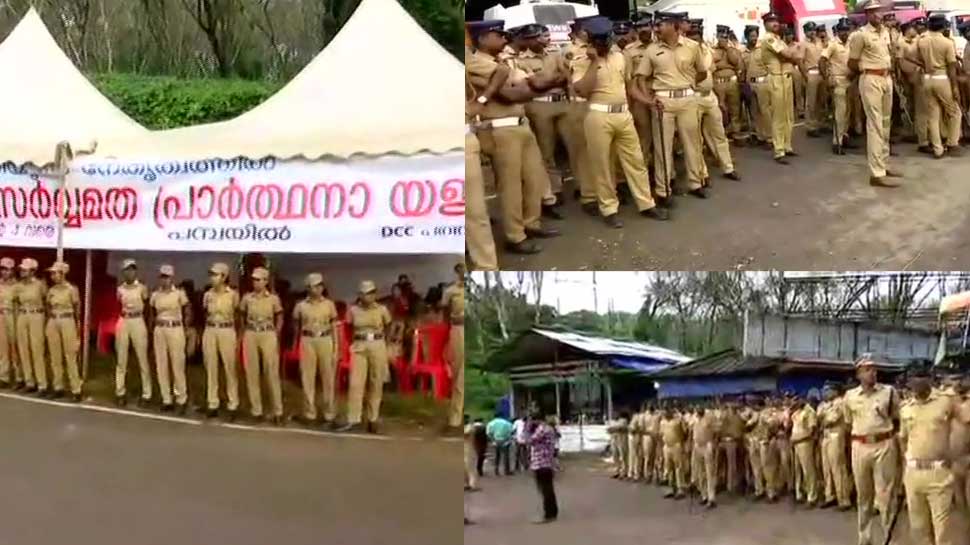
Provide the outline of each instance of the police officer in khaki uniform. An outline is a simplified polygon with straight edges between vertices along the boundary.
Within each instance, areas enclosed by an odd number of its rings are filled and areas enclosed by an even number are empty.
[[[173,284],[174,268],[166,264],[159,268],[159,286],[151,295],[149,302],[155,357],[157,374],[162,401],[162,411],[170,411],[175,407],[180,415],[186,414],[188,399],[185,366],[185,313],[189,311],[189,301],[184,291]],[[173,382],[174,384],[174,407],[173,404]]]
[[[44,335],[46,284],[35,276],[38,266],[37,261],[32,258],[24,258],[20,265],[20,281],[16,287],[17,329],[17,343],[21,364],[24,368],[28,392],[36,392],[45,397],[49,395],[45,359],[45,339]]]
[[[659,12],[654,15],[659,22],[657,41],[652,44],[644,55],[636,72],[637,83],[646,103],[654,109],[655,183],[656,196],[662,207],[671,207],[671,179],[673,175],[673,145],[675,130],[679,135],[683,146],[687,172],[687,187],[692,194],[705,199],[698,107],[693,86],[707,78],[708,67],[697,43],[680,35],[679,26],[682,15]]]
[[[625,83],[629,74],[624,55],[612,45],[612,25],[606,17],[600,17],[584,21],[584,27],[590,40],[585,59],[574,59],[572,81],[578,95],[588,99],[588,111],[585,121],[585,131],[591,172],[594,177],[600,214],[609,227],[619,228],[623,225],[618,216],[619,203],[613,178],[611,151],[615,151],[638,209],[642,215],[660,220],[667,219],[666,211],[658,210],[650,192],[649,178],[632,116],[629,110]]]
[[[883,528],[887,529],[892,515],[894,487],[898,481],[898,452],[894,433],[898,425],[900,403],[898,394],[892,386],[877,383],[875,364],[869,356],[864,355],[855,364],[860,385],[844,394],[844,417],[851,434],[851,465],[857,493],[858,511],[858,545],[872,545],[872,523],[877,510],[881,517]]]
[[[16,357],[15,296],[17,283],[14,275],[15,261],[11,258],[5,257],[0,260],[0,389],[5,389],[13,385],[18,391],[24,387],[24,374]]]
[[[848,67],[848,51],[847,42],[849,34],[849,27],[847,23],[840,21],[834,28],[836,35],[829,42],[827,47],[820,53],[819,66],[821,73],[830,86],[833,106],[833,128],[832,149],[834,154],[844,155],[844,148],[853,147],[849,142],[849,88],[857,83]]]
[[[817,137],[823,121],[822,114],[821,89],[823,82],[819,68],[819,60],[822,48],[816,36],[817,25],[811,21],[802,26],[806,37],[801,43],[801,47],[803,54],[802,61],[799,68],[805,83],[805,120],[808,137]]]
[[[795,492],[796,500],[800,501],[804,500],[809,508],[814,508],[818,502],[818,490],[816,464],[816,439],[818,424],[816,409],[807,400],[792,414],[791,444],[794,451],[794,458],[797,472],[800,477],[799,482],[800,486],[796,486]]]
[[[643,453],[642,449],[643,417],[642,411],[632,414],[627,437],[628,441],[627,453],[628,451],[628,458],[626,478],[629,480],[639,480],[642,476]]]
[[[226,263],[214,263],[209,270],[209,282],[212,287],[203,294],[203,305],[206,323],[202,338],[203,357],[207,376],[207,417],[217,417],[220,404],[219,383],[220,358],[225,376],[227,404],[227,419],[234,421],[239,405],[239,399],[237,357],[237,320],[236,311],[240,302],[239,294],[227,284],[230,268]]]
[[[626,84],[628,96],[628,102],[636,130],[640,140],[640,147],[644,157],[645,164],[649,166],[652,162],[653,145],[652,140],[652,111],[644,103],[636,99],[636,87],[633,79],[635,71],[647,49],[653,41],[653,21],[651,15],[644,15],[633,23],[636,34],[636,39],[627,44],[622,50],[626,60],[627,72]]]
[[[584,212],[592,216],[599,215],[595,185],[590,170],[585,132],[585,119],[588,112],[588,105],[587,100],[576,93],[572,81],[574,61],[581,59],[586,59],[586,50],[588,46],[588,35],[582,27],[584,22],[593,16],[576,18],[571,24],[571,42],[565,49],[563,58],[570,70],[570,79],[567,86],[569,97],[566,126],[572,135],[572,139],[576,144],[576,155],[570,154],[570,166],[573,176],[579,181],[578,197]]]
[[[932,154],[934,149],[930,146],[929,133],[929,125],[926,89],[918,45],[919,41],[926,32],[925,18],[917,18],[904,25],[904,35],[897,43],[896,60],[909,99],[914,131],[919,151],[923,153]]]
[[[338,316],[335,304],[324,295],[325,288],[323,276],[319,273],[311,273],[306,277],[307,297],[296,305],[293,312],[295,336],[300,336],[300,367],[304,398],[304,411],[302,419],[305,424],[313,424],[317,418],[317,375],[322,387],[323,418],[325,426],[332,427],[336,417],[335,390],[337,339],[335,328],[338,322]]]
[[[126,389],[127,365],[130,348],[134,348],[140,371],[142,394],[138,403],[145,407],[152,397],[152,375],[147,354],[148,342],[148,334],[143,315],[145,305],[149,296],[147,286],[137,279],[137,265],[134,259],[125,259],[122,265],[123,282],[117,287],[117,297],[121,306],[121,312],[116,329],[115,343],[117,355],[115,401],[120,406],[127,404]]]
[[[451,326],[449,336],[452,390],[449,408],[448,427],[457,430],[462,424],[464,401],[464,375],[465,361],[464,338],[465,284],[465,268],[464,263],[458,263],[454,268],[456,279],[455,283],[445,289],[442,299]]]
[[[664,472],[667,476],[670,489],[663,497],[679,499],[683,498],[687,489],[686,469],[684,465],[684,444],[686,440],[686,428],[683,418],[670,408],[666,407],[660,425],[660,431],[663,443]]]
[[[883,7],[878,0],[870,0],[864,7],[869,23],[861,28],[851,37],[849,45],[849,67],[853,74],[859,74],[859,87],[867,122],[867,151],[870,174],[870,185],[878,187],[898,187],[900,183],[886,178],[902,177],[899,173],[889,169],[887,164],[890,153],[890,136],[892,116],[893,88],[891,73],[892,61],[889,32],[883,25],[879,10]]]
[[[492,99],[485,93],[479,93],[477,99],[484,106],[481,114],[478,135],[484,153],[491,157],[502,201],[503,223],[507,250],[516,253],[534,254],[542,249],[529,239],[554,237],[560,234],[558,230],[542,227],[540,219],[542,195],[549,184],[539,147],[534,134],[529,128],[523,104],[546,90],[540,86],[542,78],[527,78],[525,72],[517,67],[514,59],[502,56],[506,41],[506,33],[502,30],[503,22],[492,20],[472,23],[468,25],[476,49],[466,57],[466,71],[470,81],[477,91],[485,90],[498,66],[503,63],[510,64],[510,77],[505,85]]]
[[[767,31],[761,42],[761,50],[762,60],[768,73],[767,82],[771,95],[771,120],[774,160],[781,164],[788,164],[786,157],[796,155],[792,147],[791,137],[794,120],[793,101],[793,82],[791,76],[785,73],[782,65],[786,62],[796,64],[800,61],[795,50],[784,41],[779,33],[781,31],[778,14],[768,13],[762,17]]]
[[[645,412],[643,419],[643,440],[644,478],[647,483],[660,482],[662,471],[658,471],[659,464],[658,460],[662,458],[659,453],[660,441],[659,437],[661,414],[658,408],[651,404]]]
[[[481,147],[476,134],[478,117],[483,110],[483,104],[478,102],[475,89],[468,80],[466,75],[465,147],[465,191],[466,213],[465,239],[467,252],[475,270],[492,271],[498,270],[498,266],[493,236],[485,200],[485,190],[481,159]],[[495,81],[486,91],[501,87],[508,76],[508,69],[496,71],[492,76]]]
[[[614,472],[611,478],[618,479],[625,479],[627,474],[629,459],[629,446],[628,437],[630,422],[627,412],[621,412],[607,427],[607,432],[610,437],[610,451],[614,468]]]
[[[263,415],[263,408],[261,386],[261,378],[266,381],[271,401],[271,415],[267,417],[274,425],[282,425],[283,419],[282,386],[280,380],[280,366],[279,343],[283,322],[282,318],[283,308],[279,297],[268,289],[270,272],[264,267],[257,267],[252,271],[253,291],[244,295],[240,303],[239,308],[245,328],[244,340],[244,362],[251,415],[255,419],[261,419]]]
[[[746,436],[746,445],[752,480],[753,498],[756,501],[764,497],[766,485],[765,472],[762,456],[762,445],[767,442],[768,431],[761,418],[761,413],[756,403],[751,401],[741,415],[745,421],[748,432]]]
[[[940,32],[950,24],[943,13],[935,13],[929,17],[927,25],[930,31],[916,43],[923,70],[923,83],[925,88],[930,142],[932,146],[934,157],[939,159],[945,155],[962,156],[959,146],[962,116],[958,102],[960,95],[958,79],[958,64],[952,40]],[[941,138],[941,114],[945,125]]]
[[[742,452],[745,436],[745,421],[739,413],[736,402],[729,402],[721,414],[720,431],[720,447],[723,451],[726,465],[726,487],[729,492],[736,493],[740,490],[741,476],[746,473],[745,468],[741,467],[739,462],[742,458]]]
[[[352,431],[360,429],[362,418],[369,433],[378,433],[377,424],[379,418],[384,385],[388,375],[388,359],[385,341],[385,330],[392,320],[386,307],[377,302],[376,287],[372,281],[362,281],[359,290],[360,301],[348,310],[349,320],[353,330],[351,373],[347,404],[347,423],[339,431]]]
[[[746,49],[742,54],[743,70],[742,74],[745,85],[751,90],[750,94],[753,101],[749,99],[749,112],[752,125],[750,129],[753,133],[752,137],[756,145],[771,149],[772,134],[771,119],[771,93],[767,80],[768,72],[761,52],[763,43],[759,39],[759,26],[748,26],[745,31]]]
[[[65,279],[70,267],[67,263],[58,261],[46,270],[50,272],[52,283],[46,295],[47,322],[46,332],[53,374],[54,398],[61,398],[64,394],[64,374],[66,370],[73,401],[81,402],[82,382],[78,369],[78,351],[80,347],[79,334],[80,299],[78,288]]]
[[[712,49],[713,63],[713,88],[719,103],[726,109],[729,122],[727,133],[730,138],[737,139],[741,130],[741,110],[739,77],[742,61],[740,52],[729,43],[730,26],[717,25],[717,45]]]
[[[822,464],[824,484],[824,500],[823,507],[829,507],[837,503],[839,511],[851,509],[851,485],[846,458],[846,438],[848,430],[845,426],[843,400],[837,386],[830,383],[825,386],[823,393],[825,401],[819,406],[818,415],[821,431]]]
[[[713,411],[701,407],[692,429],[692,472],[695,476],[701,498],[701,504],[706,505],[708,509],[716,508],[716,500],[717,478],[718,473],[716,464],[718,448],[719,427],[717,418]]]
[[[949,438],[952,421],[958,417],[954,400],[949,396],[933,392],[931,378],[926,370],[910,371],[909,386],[915,394],[901,409],[900,443],[905,455],[903,482],[905,487],[911,534],[914,545],[950,545],[958,542],[953,491],[954,482],[949,454]]]

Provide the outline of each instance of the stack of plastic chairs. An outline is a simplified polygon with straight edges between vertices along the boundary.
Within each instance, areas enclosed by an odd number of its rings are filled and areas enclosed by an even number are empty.
[[[448,346],[450,327],[447,322],[435,322],[419,327],[416,332],[416,341],[414,345],[414,355],[412,359],[411,375],[416,389],[425,391],[426,379],[430,384],[430,388],[437,399],[446,399],[450,397],[451,387],[448,364],[445,354]]]

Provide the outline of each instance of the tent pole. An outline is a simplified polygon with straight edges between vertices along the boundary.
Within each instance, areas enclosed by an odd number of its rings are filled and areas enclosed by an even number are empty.
[[[560,384],[557,376],[554,383],[555,387],[556,411],[557,421],[561,421],[561,413],[560,409],[561,405],[560,394]]]
[[[68,162],[74,157],[69,143],[65,142],[59,142],[55,149],[55,173],[51,175],[57,179],[57,193],[60,193],[60,201],[63,208],[59,211],[56,210],[58,219],[57,230],[57,240],[56,257],[57,261],[63,261],[64,257],[64,246],[63,242],[65,214],[66,214],[66,179],[68,168]]]
[[[515,419],[516,416],[515,397],[514,385],[510,380],[509,385],[509,394],[510,418]]]
[[[89,375],[90,342],[90,318],[92,283],[92,250],[88,249],[86,252],[85,269],[84,299],[82,329],[82,378],[86,379]]]

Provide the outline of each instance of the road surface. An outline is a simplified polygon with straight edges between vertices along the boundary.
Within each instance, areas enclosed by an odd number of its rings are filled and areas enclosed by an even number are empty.
[[[453,545],[459,542],[457,469],[461,455],[459,441],[340,437],[287,431],[249,430],[155,419],[13,398],[4,393],[0,400],[0,543],[23,545],[62,543],[74,545],[146,545],[210,543],[232,545],[319,545],[325,543],[363,545]]]

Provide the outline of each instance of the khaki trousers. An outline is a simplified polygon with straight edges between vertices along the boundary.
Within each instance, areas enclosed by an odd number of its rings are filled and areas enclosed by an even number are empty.
[[[282,390],[280,374],[279,339],[277,333],[273,331],[246,331],[243,336],[245,359],[244,363],[251,415],[257,418],[261,417],[263,413],[263,408],[261,386],[261,379],[265,381],[270,393],[272,415],[278,417],[283,415]]]
[[[862,102],[866,117],[867,147],[868,163],[871,176],[881,178],[886,176],[890,147],[889,139],[891,130],[893,94],[892,78],[862,73],[860,77],[860,90]]]
[[[849,88],[851,84],[848,78],[840,76],[833,76],[831,86],[832,92],[833,114],[834,119],[833,128],[833,136],[832,143],[835,145],[841,145],[844,140],[848,137],[849,121]]]
[[[618,433],[613,435],[611,448],[612,458],[616,474],[623,476],[627,474],[629,458],[627,435]]]
[[[116,371],[116,396],[124,396],[126,392],[126,384],[127,366],[130,348],[134,348],[140,371],[142,391],[142,399],[150,400],[152,396],[152,387],[153,381],[147,353],[148,341],[147,328],[142,318],[119,318],[119,322],[116,327],[115,347],[117,360]]]
[[[481,150],[479,142],[474,133],[467,132],[465,136],[465,154],[466,176],[465,185],[466,219],[465,236],[466,246],[474,270],[494,271],[498,269],[496,251],[485,200],[484,181],[481,164]]]
[[[877,444],[869,444],[853,441],[851,449],[851,465],[857,493],[858,515],[858,545],[872,545],[872,523],[878,509],[883,527],[887,529],[892,516],[891,509],[898,468],[898,454],[895,440],[891,439]]]
[[[725,453],[726,473],[726,488],[732,493],[737,493],[740,486],[740,477],[738,463],[738,458],[739,440],[722,440],[721,446]]]
[[[465,483],[470,487],[474,489],[478,488],[478,475],[476,465],[476,456],[474,448],[469,447],[466,439],[464,450]]]
[[[605,217],[616,213],[619,207],[614,180],[611,157],[611,149],[615,152],[626,178],[628,186],[636,202],[638,210],[643,211],[653,208],[655,204],[650,193],[649,180],[632,115],[628,112],[616,113],[608,113],[590,110],[586,116],[585,123],[585,132],[590,170],[595,181],[597,201],[601,215]]]
[[[794,101],[794,115],[803,115],[806,110],[806,80],[797,68],[791,73],[792,88],[793,92],[792,96]]]
[[[953,476],[948,468],[927,469],[919,469],[907,467],[904,474],[904,481],[912,540],[913,545],[952,545],[957,544],[955,508],[953,500]]]
[[[23,373],[15,357],[16,345],[16,332],[15,321],[11,312],[6,310],[0,317],[0,381],[7,382],[13,381],[19,383],[23,381]]]
[[[77,356],[80,345],[76,322],[71,318],[48,319],[46,331],[53,375],[54,391],[63,391],[65,387],[64,376],[66,370],[72,394],[80,394],[82,390],[82,383],[78,368]]]
[[[765,484],[765,491],[769,499],[774,499],[779,495],[781,490],[783,477],[781,469],[780,457],[777,442],[773,440],[765,440],[760,442],[760,451]]]
[[[536,137],[549,182],[543,193],[543,200],[545,204],[555,204],[555,195],[561,193],[563,173],[556,163],[555,154],[557,141],[561,139],[565,145],[566,140],[572,137],[566,126],[566,115],[570,103],[564,102],[531,102],[525,105],[526,113]]]
[[[460,426],[463,420],[464,398],[464,382],[465,360],[464,325],[452,325],[449,337],[449,343],[451,348],[452,388],[449,410],[449,426],[454,427]]]
[[[754,92],[757,104],[754,114],[755,130],[758,138],[765,142],[772,142],[772,98],[771,87],[766,76],[764,81],[750,83],[751,87]]]
[[[682,444],[665,444],[663,447],[664,471],[668,476],[668,484],[675,493],[682,493],[686,491],[687,487],[687,483],[684,464],[684,449]]]
[[[362,418],[367,422],[375,422],[379,419],[384,383],[387,377],[388,369],[388,361],[386,345],[382,339],[372,341],[354,341],[352,348],[352,365],[348,398],[347,420],[351,424],[360,423]]]
[[[810,503],[818,503],[818,489],[815,453],[815,443],[812,439],[797,443],[793,447],[794,453],[800,478],[800,487],[795,490],[796,498],[799,499],[804,498]]]
[[[44,345],[45,341],[44,335],[45,317],[43,313],[18,314],[16,322],[17,342],[21,365],[24,370],[27,386],[35,386],[40,390],[46,390],[48,386],[46,370]]]
[[[927,109],[930,141],[935,155],[942,155],[945,151],[944,144],[948,147],[954,147],[959,145],[962,115],[953,95],[950,79],[924,79],[925,90],[927,97]],[[944,124],[943,133],[941,137],[941,114]]]
[[[731,156],[729,143],[723,126],[723,117],[717,95],[712,93],[705,96],[700,96],[697,101],[700,120],[699,122],[703,139],[711,153],[718,159],[721,167],[725,173],[733,172],[735,167]],[[708,175],[705,161],[704,168],[705,179],[710,176]]]
[[[657,197],[666,198],[672,195],[671,183],[673,175],[673,152],[675,131],[678,135],[683,148],[688,178],[688,190],[694,190],[703,187],[703,160],[700,143],[700,132],[697,101],[695,96],[677,98],[669,98],[657,97],[663,106],[663,112],[654,116],[653,136],[655,163],[655,185]]]
[[[588,104],[584,102],[569,102],[566,118],[566,130],[571,136],[567,142],[567,149],[572,173],[578,181],[580,192],[580,200],[581,204],[597,203],[596,188],[593,176],[590,170],[585,132],[585,119],[588,112]]]
[[[692,472],[694,479],[702,498],[708,501],[715,501],[717,484],[717,473],[716,456],[717,450],[714,443],[710,442],[703,445],[694,445],[692,452]]]
[[[301,337],[300,358],[301,381],[304,395],[304,415],[307,419],[314,420],[317,416],[316,388],[318,373],[322,387],[323,419],[331,423],[336,417],[335,390],[336,368],[334,358],[334,341],[332,336],[316,337]]]
[[[627,477],[633,479],[639,480],[642,476],[643,456],[641,435],[630,433],[628,436],[628,444],[629,461],[627,471]]]
[[[762,455],[762,441],[754,438],[748,438],[748,458],[751,469],[751,474],[753,482],[753,486],[756,496],[761,496],[765,494],[765,487],[766,481],[765,476],[765,472]]]
[[[970,456],[964,455],[953,461],[952,470],[954,478],[954,496],[956,508],[963,512],[964,516],[970,515],[970,502],[967,501],[970,499],[970,479],[968,479],[968,470],[970,470]]]
[[[821,90],[823,82],[821,76],[818,72],[818,69],[814,69],[816,73],[808,73],[805,82],[805,110],[806,128],[809,130],[816,130],[821,127],[823,122],[822,113]]]
[[[728,111],[729,119],[729,123],[727,133],[731,135],[737,134],[741,129],[741,113],[740,88],[736,76],[733,81],[729,78],[714,78],[714,91],[720,104],[725,104]]]
[[[854,128],[857,134],[862,134],[864,122],[866,116],[861,97],[861,76],[850,86],[849,93],[849,102],[850,126]]]
[[[527,125],[482,130],[478,134],[483,152],[490,156],[502,204],[504,234],[509,243],[519,243],[526,239],[525,228],[540,228],[540,219],[542,195],[549,182],[535,136]]]
[[[846,459],[846,435],[840,431],[835,432],[829,431],[822,436],[822,462],[825,485],[825,503],[837,501],[840,506],[849,506],[851,502],[850,493],[850,481]]]
[[[911,86],[913,90],[915,114],[914,127],[916,134],[917,142],[919,146],[930,146],[929,109],[927,91],[923,78],[917,75],[912,78]]]
[[[771,95],[771,116],[772,138],[775,158],[782,157],[789,151],[793,151],[791,137],[794,122],[792,90],[792,77],[782,74],[770,74],[767,80]]]
[[[640,147],[643,157],[645,165],[651,165],[653,158],[653,139],[652,120],[653,114],[651,109],[643,103],[635,102],[630,105],[631,116],[633,116],[635,129],[639,138]]]
[[[646,482],[652,482],[657,479],[656,464],[657,453],[655,452],[657,444],[654,437],[649,434],[644,434],[642,439],[643,461],[644,469],[643,471]]]
[[[231,327],[220,328],[206,327],[202,337],[202,348],[207,377],[207,405],[210,410],[218,409],[220,404],[219,389],[219,380],[220,358],[225,376],[226,392],[228,400],[227,410],[232,411],[237,411],[239,404],[237,369],[237,337],[236,330]]]
[[[156,326],[153,333],[154,347],[158,379],[163,404],[170,405],[173,401],[172,386],[174,382],[174,401],[179,405],[184,405],[188,402],[185,366],[186,353],[185,348],[185,333],[182,326],[172,327],[164,327]]]

